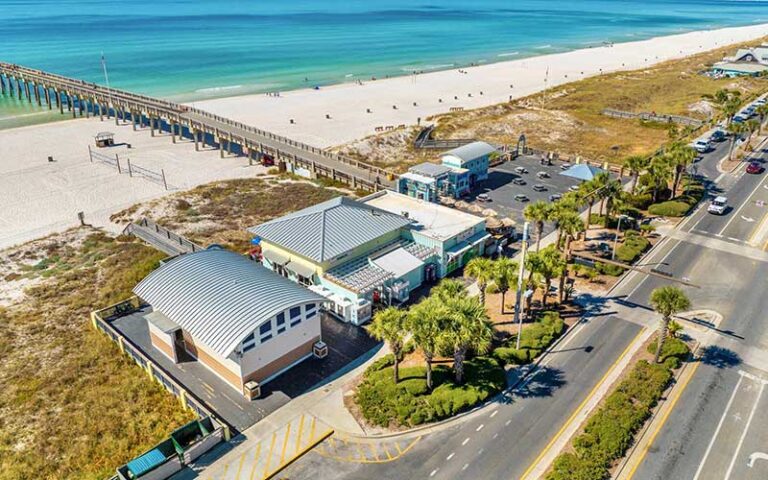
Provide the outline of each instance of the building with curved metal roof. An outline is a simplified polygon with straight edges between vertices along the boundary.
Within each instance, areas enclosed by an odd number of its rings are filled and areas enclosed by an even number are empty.
[[[152,272],[133,289],[134,293],[152,306],[152,312],[146,316],[153,345],[176,362],[185,353],[192,355],[241,392],[245,384],[252,380],[262,384],[297,362],[311,355],[314,344],[321,339],[319,310],[322,297],[239,254],[221,249],[210,249],[176,257]]]

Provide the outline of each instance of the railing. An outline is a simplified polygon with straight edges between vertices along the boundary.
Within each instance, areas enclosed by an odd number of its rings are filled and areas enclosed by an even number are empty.
[[[414,141],[414,148],[421,149],[448,149],[460,147],[476,141],[473,139],[448,139],[436,140],[431,138],[433,132],[435,128],[435,125],[431,125],[424,128],[419,134]]]
[[[651,121],[663,123],[674,123],[696,127],[703,126],[704,122],[700,120],[688,117],[675,115],[658,114],[647,112],[634,113],[613,109],[604,109],[602,113],[607,116],[618,118],[638,118],[645,121]]]
[[[160,225],[148,218],[143,217],[135,224],[153,232],[159,237],[170,240],[184,249],[193,253],[204,249],[204,247],[198,245],[182,236],[175,233],[167,228]]]

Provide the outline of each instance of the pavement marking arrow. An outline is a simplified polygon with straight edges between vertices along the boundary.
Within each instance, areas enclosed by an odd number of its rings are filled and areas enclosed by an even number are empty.
[[[741,218],[746,221],[750,223],[755,221],[754,219],[750,217],[746,217],[743,215],[741,215]]]
[[[748,464],[748,468],[752,468],[756,460],[760,459],[764,460],[768,460],[768,454],[761,452],[753,452],[749,457]]]

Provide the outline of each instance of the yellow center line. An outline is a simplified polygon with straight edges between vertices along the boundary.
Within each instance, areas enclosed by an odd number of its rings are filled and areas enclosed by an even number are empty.
[[[649,438],[639,457],[628,474],[626,480],[631,480],[648,452],[657,436],[661,430],[682,394],[685,390],[688,384],[694,376],[701,362],[697,362],[694,366],[689,376],[680,387],[671,401],[659,424],[652,434]]]
[[[557,440],[574,420],[582,409],[591,398],[597,390],[603,383],[616,366],[624,357],[637,340],[646,330],[644,326],[627,346],[625,349],[609,368],[603,376],[579,405],[572,413],[557,433],[552,438],[526,470],[519,480],[525,480],[536,467],[541,460],[552,447]]]

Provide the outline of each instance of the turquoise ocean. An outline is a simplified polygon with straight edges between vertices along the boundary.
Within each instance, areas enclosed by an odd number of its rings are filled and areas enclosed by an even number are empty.
[[[111,86],[183,101],[267,91],[278,91],[364,79],[463,66],[472,63],[489,63],[577,49],[606,42],[624,42],[689,31],[768,22],[768,0],[283,0],[271,1],[257,0],[0,0],[0,59],[104,84],[100,57],[104,54]],[[0,128],[49,121],[52,116],[12,99],[0,96]]]

